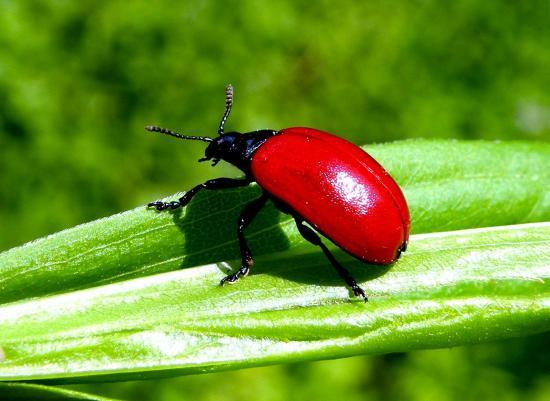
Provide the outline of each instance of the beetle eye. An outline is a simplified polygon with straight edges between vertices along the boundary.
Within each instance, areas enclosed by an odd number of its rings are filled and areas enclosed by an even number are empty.
[[[216,166],[219,163],[220,159],[218,158],[213,158],[212,161],[212,166]]]

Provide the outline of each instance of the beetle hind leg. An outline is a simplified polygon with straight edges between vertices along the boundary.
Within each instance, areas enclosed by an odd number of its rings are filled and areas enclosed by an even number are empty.
[[[309,242],[320,247],[327,258],[339,275],[352,290],[355,296],[361,296],[366,303],[368,299],[363,289],[359,286],[354,278],[350,275],[349,271],[340,264],[332,254],[328,248],[324,245],[319,236],[313,229],[303,224],[303,220],[301,218],[294,216],[297,227],[301,235]]]

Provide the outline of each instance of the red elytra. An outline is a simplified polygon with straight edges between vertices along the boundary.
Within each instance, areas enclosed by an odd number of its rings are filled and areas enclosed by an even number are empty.
[[[351,255],[369,263],[388,264],[396,260],[409,238],[410,217],[405,199],[398,185],[376,160],[356,145],[332,134],[311,128],[297,127],[284,129],[261,145],[251,157],[251,171],[258,184],[276,198],[289,205],[317,230]]]

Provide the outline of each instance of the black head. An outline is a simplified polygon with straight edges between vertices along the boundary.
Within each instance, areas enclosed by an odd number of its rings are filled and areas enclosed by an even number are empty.
[[[251,154],[269,137],[277,133],[272,130],[264,130],[252,132],[244,134],[236,132],[224,133],[224,126],[231,111],[233,100],[233,88],[231,84],[226,87],[225,110],[219,125],[217,138],[213,138],[197,136],[188,136],[156,126],[148,126],[144,128],[149,131],[162,133],[182,139],[198,140],[210,143],[205,150],[205,157],[199,159],[199,162],[212,161],[212,166],[215,166],[220,160],[224,160],[236,166],[248,174]]]
[[[214,166],[222,159],[227,161],[227,156],[232,153],[235,147],[235,144],[239,142],[239,137],[243,135],[236,132],[226,133],[222,133],[219,137],[212,140],[209,144],[205,150],[205,157],[198,160],[201,162],[212,160],[212,166]]]

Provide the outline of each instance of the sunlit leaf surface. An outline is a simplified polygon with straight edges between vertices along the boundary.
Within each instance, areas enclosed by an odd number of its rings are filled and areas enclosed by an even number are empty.
[[[204,191],[183,211],[158,213],[143,207],[67,230],[0,254],[0,303],[114,282],[147,275],[237,258],[236,227],[237,217],[245,204],[259,194],[259,187],[254,186],[240,190]],[[422,233],[550,220],[550,144],[511,142],[506,143],[427,140],[410,140],[365,147],[376,159],[380,161],[402,186],[410,207],[413,233]],[[267,207],[246,232],[255,256],[282,252],[302,247],[304,243],[288,216],[279,213],[272,207]],[[48,213],[47,208],[32,213]]]
[[[544,331],[550,329],[550,222],[419,235],[412,236],[407,254],[391,267],[368,266],[336,252],[359,280],[370,297],[369,304],[353,298],[314,246],[258,257],[256,273],[233,286],[219,287],[218,282],[225,275],[226,263],[213,264],[164,273],[84,290],[8,304],[0,307],[0,342],[6,357],[0,364],[0,377],[5,380],[59,379],[70,380],[109,380],[204,372],[285,362],[468,344]]]

